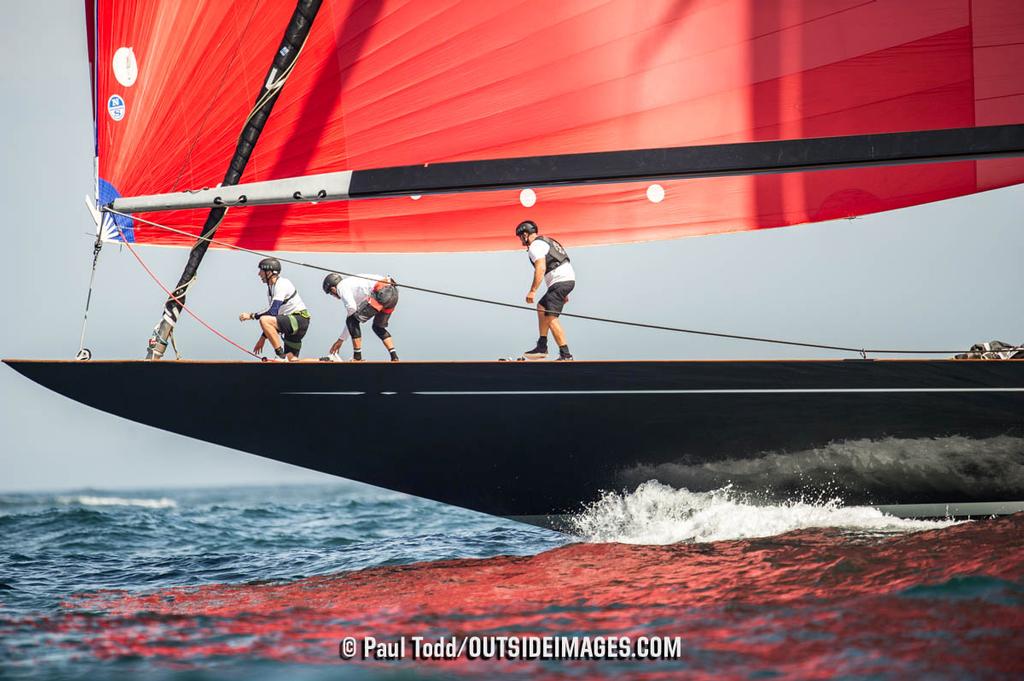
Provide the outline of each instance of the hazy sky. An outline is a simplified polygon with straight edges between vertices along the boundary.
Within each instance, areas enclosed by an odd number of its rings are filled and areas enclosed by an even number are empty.
[[[627,246],[571,249],[579,281],[569,311],[710,330],[861,347],[960,348],[982,340],[1024,341],[1024,318],[1021,314],[1024,188],[1017,187],[855,220],[784,229]],[[0,192],[5,207],[6,317],[0,332],[0,358],[71,358],[77,350],[89,276],[93,225],[82,200],[92,187],[92,128],[81,0],[49,0],[44,3],[11,3],[0,26],[3,158]],[[4,367],[0,371],[0,429],[0,490],[298,482],[329,477],[163,432],[84,407],[39,387]],[[404,359],[490,359],[527,350],[537,338],[533,314],[450,300],[404,290],[391,329]],[[302,259],[347,271],[389,272],[405,282],[520,303],[532,275],[523,252],[516,252],[448,255],[303,255]],[[165,297],[126,250],[108,244],[100,258],[87,341],[97,358],[141,358]],[[566,319],[571,348],[578,358],[753,358],[845,356],[834,353],[639,330]],[[236,315],[265,305],[265,290],[254,277],[256,258],[245,254],[210,251],[188,300],[199,314],[246,346],[256,341],[255,325],[240,325]],[[322,355],[344,323],[339,302],[320,293],[321,273],[285,268],[315,315],[303,351]],[[177,331],[179,346],[186,358],[246,359],[185,315]],[[175,283],[187,256],[185,250],[150,247],[139,251],[165,282]],[[363,354],[372,360],[387,357],[376,338],[368,333]]]

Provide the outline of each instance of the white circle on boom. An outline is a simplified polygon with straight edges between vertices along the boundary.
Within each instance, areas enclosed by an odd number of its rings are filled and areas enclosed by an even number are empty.
[[[114,54],[112,62],[113,71],[116,79],[122,86],[131,87],[136,81],[138,74],[138,67],[136,58],[131,47],[120,47]]]
[[[648,186],[646,193],[647,199],[653,203],[659,203],[665,198],[665,189],[659,184],[653,184]]]
[[[521,190],[519,199],[522,206],[529,208],[535,205],[537,199],[535,191],[529,188]]]

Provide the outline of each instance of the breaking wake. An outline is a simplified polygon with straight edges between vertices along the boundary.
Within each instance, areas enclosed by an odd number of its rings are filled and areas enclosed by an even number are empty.
[[[944,528],[957,523],[951,520],[931,521],[900,519],[870,507],[845,507],[839,499],[815,501],[795,501],[783,504],[762,505],[728,486],[709,492],[693,492],[668,486],[652,480],[640,485],[631,493],[608,492],[568,520],[568,530],[589,542],[663,545],[684,542],[700,543],[774,536],[797,530],[816,528],[832,528],[858,533],[878,535]]]

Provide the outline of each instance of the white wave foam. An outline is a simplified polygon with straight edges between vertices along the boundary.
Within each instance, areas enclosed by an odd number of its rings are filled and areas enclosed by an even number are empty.
[[[177,504],[174,500],[164,497],[157,499],[137,498],[105,497],[83,495],[79,496],[72,496],[58,497],[57,501],[62,504],[74,504],[88,506],[135,506],[149,508],[176,508]]]
[[[635,491],[627,494],[609,493],[569,520],[571,531],[590,542],[612,542],[638,544],[669,544],[683,542],[707,542],[771,536],[806,528],[836,528],[869,532],[907,532],[940,528],[952,525],[955,521],[928,521],[903,519],[888,515],[869,507],[843,507],[838,499],[818,503],[794,502],[777,505],[756,505],[727,487],[710,492],[691,492],[685,489],[675,489],[651,479],[638,486]]]

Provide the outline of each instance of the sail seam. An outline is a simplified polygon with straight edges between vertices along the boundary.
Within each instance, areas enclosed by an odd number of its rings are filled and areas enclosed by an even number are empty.
[[[186,156],[172,185],[172,191],[178,184],[185,172],[186,167],[191,167],[192,153],[198,144],[203,131],[216,102],[216,98],[210,98],[206,111],[192,140],[186,151]],[[261,0],[257,0],[249,17],[237,38],[234,51],[230,60],[224,70],[225,74],[221,81],[225,80],[239,54],[242,39],[245,35],[260,5]]]

